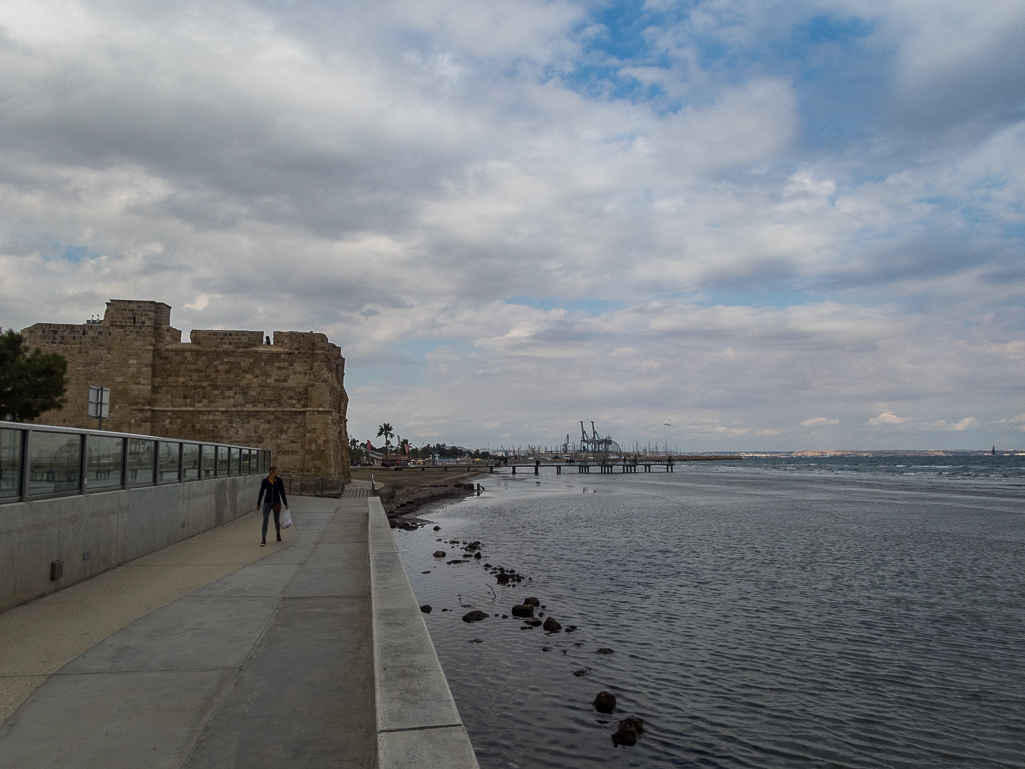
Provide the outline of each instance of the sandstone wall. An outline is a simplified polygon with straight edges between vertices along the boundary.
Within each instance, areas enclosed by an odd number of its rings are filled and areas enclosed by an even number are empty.
[[[88,386],[108,386],[111,391],[110,419],[103,424],[105,429],[195,440],[227,442],[269,448],[281,474],[349,477],[348,437],[346,426],[347,395],[344,389],[344,359],[338,346],[331,344],[323,333],[275,332],[270,346],[259,331],[192,330],[189,343],[181,343],[181,332],[170,326],[170,306],[156,302],[111,300],[101,324],[36,324],[22,331],[30,345],[62,354],[68,361],[69,385],[67,407],[44,414],[39,421],[48,424],[95,428],[96,419],[88,417]]]

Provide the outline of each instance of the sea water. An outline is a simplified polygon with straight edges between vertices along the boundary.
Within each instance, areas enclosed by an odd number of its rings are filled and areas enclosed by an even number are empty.
[[[431,526],[394,533],[417,598],[434,609],[425,619],[482,769],[526,769],[530,767],[1025,767],[1025,458],[951,460],[942,458],[763,460],[678,466],[675,473],[595,474],[488,475],[482,478],[486,493],[430,512]],[[550,635],[506,614],[526,597],[535,595],[565,630]],[[627,715],[645,719],[645,731],[634,747],[614,747],[610,735]],[[524,583],[501,587],[485,563],[525,575]],[[601,715],[590,704],[602,689],[617,696],[616,713]],[[483,543],[482,560],[467,557],[450,540]],[[499,615],[471,625],[460,618],[473,608]]]

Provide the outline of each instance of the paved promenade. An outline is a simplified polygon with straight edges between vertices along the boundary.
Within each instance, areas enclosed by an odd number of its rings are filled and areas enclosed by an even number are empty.
[[[174,546],[191,545],[192,557],[166,550],[160,582],[179,583],[190,589],[139,616],[100,640],[104,627],[78,627],[98,613],[118,614],[121,603],[139,603],[131,573],[137,562],[80,585],[0,616],[0,643],[18,638],[16,660],[0,645],[0,677],[11,714],[0,728],[0,765],[24,769],[66,767],[86,769],[216,767],[476,767],[476,762],[376,499],[295,499],[292,506],[296,524],[283,542],[259,548],[259,518],[251,516]],[[47,648],[45,636],[64,639],[63,656],[76,650],[66,642],[77,637],[84,649],[52,672],[45,666],[65,661],[52,648],[31,664],[34,638]],[[76,597],[87,601],[89,610],[60,612],[79,603]],[[142,579],[138,587],[144,594],[161,593]],[[240,565],[237,549],[254,562]]]

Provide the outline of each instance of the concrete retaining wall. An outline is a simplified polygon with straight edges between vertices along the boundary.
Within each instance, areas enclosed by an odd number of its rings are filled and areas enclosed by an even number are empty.
[[[222,524],[254,510],[262,475],[239,476],[0,505],[0,612],[71,585]],[[63,578],[50,581],[50,563],[56,560],[63,560]]]
[[[479,765],[452,695],[409,581],[402,565],[380,498],[369,498],[369,540],[378,760],[378,769],[479,769]]]

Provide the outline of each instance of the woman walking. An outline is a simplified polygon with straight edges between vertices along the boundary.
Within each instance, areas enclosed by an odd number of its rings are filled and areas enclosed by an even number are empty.
[[[282,479],[277,476],[277,467],[272,465],[269,469],[269,475],[261,483],[258,500],[257,509],[262,506],[263,517],[261,546],[265,546],[270,513],[273,512],[278,543],[281,541],[280,511],[283,502],[285,506],[285,510],[289,509]]]

